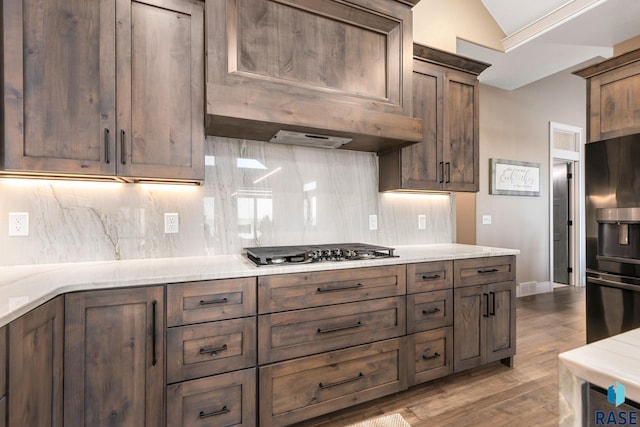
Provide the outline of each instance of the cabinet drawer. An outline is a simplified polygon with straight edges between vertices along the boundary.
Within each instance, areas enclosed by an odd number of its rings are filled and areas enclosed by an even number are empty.
[[[178,427],[256,426],[255,400],[256,392],[256,370],[254,368],[175,384],[167,386],[167,426]]]
[[[3,396],[0,400],[0,427],[5,427],[7,424],[7,400],[6,396]]]
[[[260,367],[259,375],[260,393],[260,418],[261,426],[281,426],[307,419],[396,392],[406,388],[405,337],[389,340]]]
[[[408,381],[410,386],[418,384],[451,374],[453,371],[453,326],[424,332],[408,336],[409,357],[408,364],[409,377]]]
[[[173,326],[242,317],[256,314],[256,277],[246,278],[171,284],[167,286],[167,326]]]
[[[406,291],[406,271],[404,265],[351,269],[258,277],[259,307],[259,314],[265,313],[307,308],[340,303],[353,302],[384,297],[404,295]]]
[[[472,286],[482,284],[515,280],[515,256],[498,256],[496,257],[490,257],[458,260],[454,261],[454,287]]]
[[[172,328],[167,329],[167,382],[171,383],[245,368],[256,365],[256,321],[255,317],[251,317]]]
[[[407,334],[453,325],[453,289],[449,290],[445,290],[421,293],[407,296]]]
[[[411,264],[407,264],[407,294],[422,292],[451,288],[453,285],[453,261],[443,261],[439,262],[434,262]]]
[[[404,297],[394,297],[376,300],[285,312],[259,316],[259,363],[263,364],[351,346],[401,336],[406,333],[406,309]]]

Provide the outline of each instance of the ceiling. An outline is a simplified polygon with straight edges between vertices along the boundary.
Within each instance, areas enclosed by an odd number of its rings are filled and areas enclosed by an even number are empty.
[[[481,83],[508,90],[513,90],[561,71],[591,64],[613,56],[613,46],[640,34],[640,0],[518,0],[480,0],[507,36],[502,41],[504,53],[463,40],[457,40],[457,54],[493,64],[479,76]]]

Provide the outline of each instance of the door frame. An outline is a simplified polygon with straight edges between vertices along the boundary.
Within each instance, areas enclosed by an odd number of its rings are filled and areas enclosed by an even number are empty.
[[[573,225],[569,230],[570,247],[569,266],[573,272],[569,277],[569,285],[580,287],[585,286],[586,250],[584,239],[585,234],[584,171],[584,135],[583,128],[549,121],[549,201],[549,282],[553,284],[554,257],[553,244],[553,166],[555,160],[561,160],[570,163],[573,176],[570,181],[569,216],[573,220]],[[576,143],[575,151],[555,148],[555,132],[573,134]]]

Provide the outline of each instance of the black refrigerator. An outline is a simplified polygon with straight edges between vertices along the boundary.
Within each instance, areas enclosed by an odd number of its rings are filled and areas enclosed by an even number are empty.
[[[623,332],[640,327],[640,134],[627,136],[585,144],[585,184],[587,281],[586,300],[587,342],[590,343]]]

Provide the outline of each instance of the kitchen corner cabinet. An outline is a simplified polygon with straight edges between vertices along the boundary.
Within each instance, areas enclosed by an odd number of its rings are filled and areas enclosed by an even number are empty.
[[[413,77],[413,116],[422,119],[422,139],[420,143],[382,153],[379,159],[379,191],[413,190],[477,192],[479,188],[479,84],[477,76],[490,65],[421,45],[414,44]]]
[[[151,180],[202,180],[204,176],[204,125],[204,15],[202,2],[189,0],[151,0],[143,2],[123,0],[69,2],[65,0],[4,0],[2,13],[3,105],[2,173],[53,176],[88,176],[96,179]]]
[[[516,344],[515,315],[515,256],[504,256],[454,261],[454,370],[457,372],[499,360],[511,367]]]
[[[633,134],[640,133],[640,48],[615,57],[573,73],[587,79],[587,142],[591,142]]]
[[[165,374],[164,351],[164,286],[114,290],[92,291],[72,293],[65,296],[64,387],[64,415],[65,425],[81,426],[125,425],[136,426],[164,426],[165,405],[164,400]]]
[[[411,81],[412,8],[419,0],[237,0],[218,0],[206,4],[207,49],[206,128],[208,134],[228,137],[269,141],[278,130],[285,130],[354,138],[341,148],[366,151],[379,151],[421,140],[421,121],[412,116]]]
[[[21,426],[63,426],[63,371],[64,297],[57,297],[13,321],[9,325],[9,344],[8,359],[9,369],[7,405],[8,425],[16,427]]]

